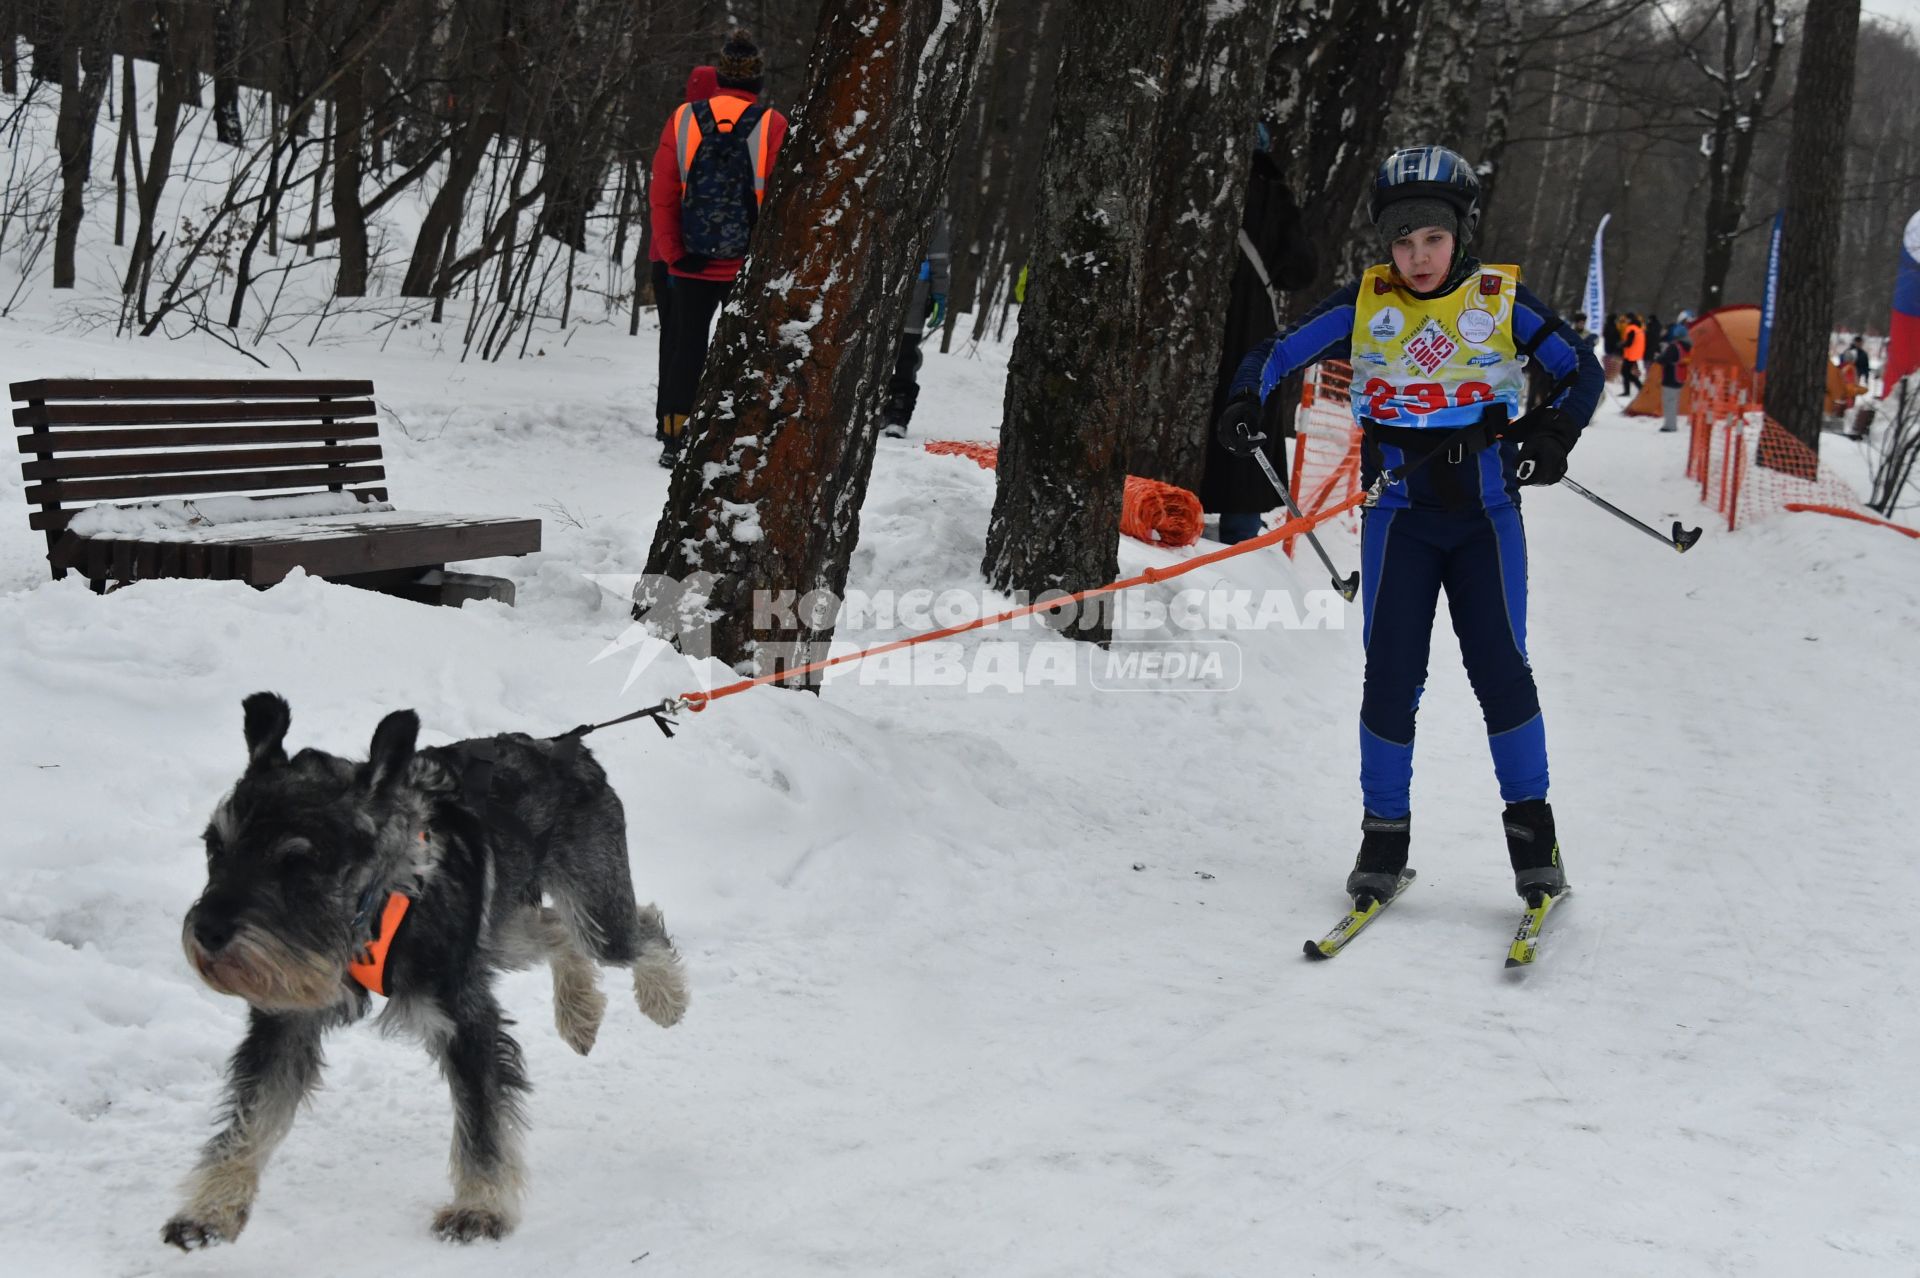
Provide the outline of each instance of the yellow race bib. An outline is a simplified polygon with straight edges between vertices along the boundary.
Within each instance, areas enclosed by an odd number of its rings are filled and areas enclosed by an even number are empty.
[[[1479,419],[1487,402],[1504,401],[1512,418],[1520,416],[1525,398],[1525,361],[1518,352],[1513,333],[1513,312],[1519,272],[1515,266],[1484,266],[1454,290],[1437,298],[1421,299],[1396,283],[1391,266],[1377,266],[1367,269],[1360,282],[1351,343],[1353,371],[1352,408],[1355,418],[1397,427],[1453,429]]]

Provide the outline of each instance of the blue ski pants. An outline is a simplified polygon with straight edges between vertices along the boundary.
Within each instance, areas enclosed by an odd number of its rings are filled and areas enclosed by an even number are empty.
[[[1526,545],[1519,508],[1503,505],[1472,511],[1375,508],[1365,513],[1362,537],[1362,589],[1365,672],[1360,724],[1361,783],[1366,810],[1391,819],[1409,815],[1415,719],[1427,675],[1433,623],[1440,594],[1444,591],[1468,676],[1482,709],[1501,796],[1507,804],[1547,796],[1548,764],[1544,729],[1536,688],[1526,654]]]

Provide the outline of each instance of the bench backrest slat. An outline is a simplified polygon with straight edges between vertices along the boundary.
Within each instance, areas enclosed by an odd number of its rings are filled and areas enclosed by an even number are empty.
[[[32,404],[13,410],[14,425],[19,428],[67,427],[201,425],[231,422],[291,422],[325,420],[373,419],[377,406],[369,399],[353,399],[331,402],[308,398],[296,400],[239,401],[217,402],[111,403],[107,402]]]
[[[214,494],[233,494],[265,489],[324,489],[378,482],[385,476],[380,466],[343,466],[331,468],[123,478],[85,481],[58,481],[58,495],[45,492],[55,484],[29,486],[26,490],[28,502],[43,506],[49,502],[89,504],[103,502]],[[41,510],[30,513],[30,527],[41,530],[63,529],[79,511],[75,509]]]
[[[14,401],[104,400],[281,399],[306,399],[318,396],[369,397],[374,393],[371,380],[289,379],[212,379],[190,380],[166,379],[44,379],[13,383],[9,388]]]
[[[380,461],[382,449],[376,444],[298,448],[260,448],[87,456],[64,455],[22,463],[23,479],[59,481],[119,476],[178,475],[201,472],[311,466],[337,466],[342,464]],[[70,499],[61,491],[52,492],[50,499],[63,502]],[[56,482],[47,486],[60,491],[66,486]]]
[[[31,431],[17,437],[18,452],[47,455],[63,453],[183,447],[214,447],[365,439],[378,438],[378,423],[373,421],[328,423],[193,427],[189,426],[146,427],[122,429]]]

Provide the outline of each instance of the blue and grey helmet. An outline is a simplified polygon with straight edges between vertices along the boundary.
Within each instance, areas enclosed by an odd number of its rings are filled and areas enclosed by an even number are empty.
[[[1459,220],[1459,238],[1463,244],[1471,239],[1479,220],[1480,181],[1471,164],[1458,153],[1442,146],[1422,145],[1393,151],[1378,168],[1369,202],[1369,220],[1378,227],[1383,213],[1389,206],[1406,200],[1424,199],[1439,200],[1454,210]]]

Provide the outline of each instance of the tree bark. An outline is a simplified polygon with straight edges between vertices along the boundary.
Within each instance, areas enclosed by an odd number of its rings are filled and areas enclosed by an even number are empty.
[[[1417,36],[1405,53],[1407,75],[1403,70],[1401,91],[1394,96],[1390,110],[1387,142],[1394,148],[1434,143],[1461,151],[1467,147],[1475,73],[1484,70],[1480,50],[1482,0],[1453,0],[1421,7],[1418,13]]]
[[[1207,434],[1246,192],[1245,175],[1255,139],[1249,103],[1255,99],[1272,43],[1278,4],[1264,0],[1233,7],[1197,0],[1183,0],[1160,115],[1146,224],[1139,367],[1126,471],[1198,491],[1204,466]]]
[[[1812,0],[1807,11],[1795,89],[1780,262],[1781,285],[1770,349],[1765,398],[1769,414],[1817,455],[1825,408],[1835,284],[1835,260],[1842,209],[1846,138],[1852,105],[1860,0]]]
[[[1422,0],[1299,0],[1270,57],[1267,80],[1267,113],[1318,264],[1320,287],[1328,287],[1354,262],[1376,261],[1379,247],[1364,216],[1365,197],[1384,152],[1389,116],[1384,110],[1355,110],[1353,103],[1354,86],[1364,86],[1372,103],[1388,102],[1399,90],[1405,56]]]
[[[755,619],[756,596],[763,600],[843,593],[875,446],[879,409],[924,235],[951,161],[954,122],[972,79],[980,38],[997,0],[827,0],[821,11],[804,100],[784,146],[748,261],[721,321],[701,384],[686,454],[676,468],[646,570],[657,579],[712,579],[703,595],[712,654],[740,669],[772,672],[822,648],[833,633],[832,609]]]
[[[335,85],[333,117],[331,206],[339,242],[339,264],[334,295],[341,297],[365,297],[369,270],[369,239],[360,190],[363,167],[362,149],[366,108],[366,68],[363,60],[355,60],[344,68]]]
[[[1143,139],[1157,138],[1163,98],[1161,58],[1176,38],[1181,9],[1156,0],[1085,0],[1075,3],[1048,142],[1032,271],[1009,369],[993,510],[982,571],[997,590],[1036,597],[1100,585],[1116,576],[1118,528],[1136,393],[1148,216],[1156,158]],[[1104,643],[1112,631],[1103,612],[1072,619],[1067,634]]]
[[[85,192],[90,178],[94,129],[112,67],[112,35],[118,8],[113,3],[98,4],[88,0],[67,0],[62,12],[64,30],[59,50],[60,97],[56,128],[61,177],[61,201],[57,217],[53,269],[53,288],[71,288],[75,284],[78,233],[85,213]]]
[[[179,13],[186,0],[160,0],[154,7],[160,29],[155,54],[158,59],[153,137],[144,172],[137,170],[139,222],[123,285],[124,296],[141,296],[140,310],[144,319],[144,283],[150,276],[153,259],[158,247],[157,224],[160,201],[171,174],[171,161],[178,135],[181,111],[187,100],[187,87],[196,77],[188,62],[187,25]]]

